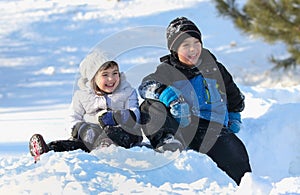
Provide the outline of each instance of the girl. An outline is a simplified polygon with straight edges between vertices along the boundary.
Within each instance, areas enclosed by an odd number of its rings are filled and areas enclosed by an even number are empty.
[[[145,77],[142,82],[139,88],[139,92],[144,101],[141,106],[141,122],[143,126],[143,130],[153,147],[158,151],[191,149],[206,154],[224,171],[238,184],[239,184],[245,172],[251,172],[248,155],[244,145],[241,141],[234,133],[238,132],[240,128],[241,120],[240,112],[244,109],[244,97],[234,82],[232,77],[223,65],[217,61],[215,57],[206,49],[202,47],[201,33],[195,24],[184,16],[173,20],[169,25],[167,29],[167,41],[170,54],[161,58],[161,63],[157,68],[155,72]]]
[[[142,140],[142,134],[138,124],[140,117],[138,98],[135,89],[127,82],[124,74],[119,72],[118,64],[114,61],[109,61],[103,52],[99,50],[94,50],[80,63],[80,78],[78,82],[79,89],[74,94],[70,108],[70,128],[71,139],[54,141],[46,144],[42,136],[38,134],[32,136],[29,143],[30,151],[31,155],[37,160],[41,154],[45,153],[52,150],[57,151],[67,151],[81,149],[88,152],[99,147],[105,147],[111,144],[128,148],[140,143]]]

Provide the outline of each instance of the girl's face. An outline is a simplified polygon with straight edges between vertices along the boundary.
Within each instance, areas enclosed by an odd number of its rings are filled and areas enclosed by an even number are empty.
[[[202,50],[202,46],[200,41],[197,39],[193,37],[188,37],[190,38],[187,38],[182,42],[178,48],[177,52],[178,54],[179,61],[187,65],[192,66],[196,65],[198,61]]]
[[[120,82],[120,80],[119,71],[117,67],[112,67],[105,70],[98,71],[95,76],[95,81],[100,90],[106,93],[112,93],[118,86]]]

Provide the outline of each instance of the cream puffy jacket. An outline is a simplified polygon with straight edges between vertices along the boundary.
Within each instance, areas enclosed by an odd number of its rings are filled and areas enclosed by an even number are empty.
[[[106,94],[102,96],[96,95],[94,91],[89,87],[85,89],[80,89],[75,92],[70,106],[69,115],[68,121],[69,121],[68,127],[68,131],[71,133],[73,127],[76,123],[81,122],[88,122],[98,124],[98,121],[96,116],[98,112],[104,109],[118,110],[125,109],[130,109],[135,113],[137,121],[139,121],[140,117],[139,105],[138,98],[136,91],[126,80],[124,73],[121,72],[120,83],[116,90],[111,94]]]

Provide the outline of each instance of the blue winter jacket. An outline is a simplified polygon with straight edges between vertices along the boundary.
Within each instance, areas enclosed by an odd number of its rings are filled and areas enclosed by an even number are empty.
[[[205,120],[217,122],[226,126],[228,125],[228,112],[241,112],[244,108],[244,97],[234,82],[232,77],[223,65],[217,61],[215,57],[206,49],[202,49],[202,51],[198,65],[191,68],[182,64],[172,55],[168,55],[160,59],[162,62],[157,68],[155,72],[145,77],[139,87],[139,92],[142,98],[147,99],[158,99],[161,91],[168,86],[172,86],[180,90],[183,97],[190,107],[190,111],[193,115]]]

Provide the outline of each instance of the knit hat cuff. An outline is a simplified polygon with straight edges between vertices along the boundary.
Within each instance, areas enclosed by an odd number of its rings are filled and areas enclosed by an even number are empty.
[[[104,51],[97,49],[98,50],[94,50],[91,52],[84,58],[80,64],[79,71],[80,69],[80,78],[77,83],[80,88],[82,88],[87,87],[88,83],[89,82],[90,82],[102,65],[109,60],[106,53]]]
[[[180,32],[180,34],[169,44],[168,45],[168,49],[176,52],[181,43],[187,38],[192,37],[193,37],[199,40],[202,45],[201,36],[200,32],[193,30],[188,30],[186,31]]]

